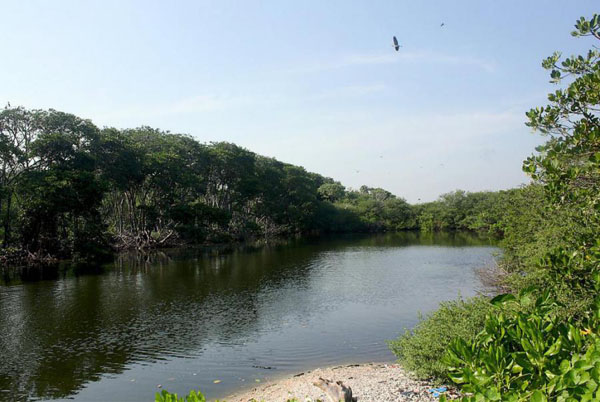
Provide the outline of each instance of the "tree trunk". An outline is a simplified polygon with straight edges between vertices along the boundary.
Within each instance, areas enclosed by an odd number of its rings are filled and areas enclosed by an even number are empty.
[[[12,197],[12,191],[9,191],[6,206],[6,211],[4,225],[4,234],[3,247],[6,248],[9,246],[10,240],[10,229],[11,231],[10,222],[10,213]]]
[[[1,221],[2,208],[3,204],[3,200],[2,191],[0,191],[0,219]],[[0,221],[0,224],[4,223]],[[3,247],[6,247],[4,244]]]

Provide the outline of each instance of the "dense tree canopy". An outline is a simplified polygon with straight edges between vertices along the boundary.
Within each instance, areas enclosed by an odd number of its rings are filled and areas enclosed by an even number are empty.
[[[112,128],[99,129],[91,121],[58,111],[6,107],[0,114],[0,236],[4,250],[23,250],[36,257],[88,257],[115,248],[141,248],[173,244],[228,241],[296,233],[339,231],[376,231],[415,228],[413,209],[403,200],[382,189],[363,187],[359,191],[347,190],[338,182],[298,167],[258,155],[234,144],[224,142],[203,144],[186,135],[175,134],[148,127],[120,130]]]
[[[427,231],[452,230],[472,230],[501,235],[503,212],[515,191],[470,193],[459,191],[442,195],[438,201],[413,206],[385,189],[362,186],[359,190],[347,189],[340,183],[296,166],[258,155],[234,144],[222,142],[203,144],[186,135],[175,134],[148,127],[120,130],[112,128],[99,129],[91,121],[54,110],[34,110],[6,107],[0,113],[0,238],[4,254],[20,250],[33,257],[93,257],[116,248],[145,248],[189,243],[222,242],[303,233],[342,232],[371,232],[416,229]]]

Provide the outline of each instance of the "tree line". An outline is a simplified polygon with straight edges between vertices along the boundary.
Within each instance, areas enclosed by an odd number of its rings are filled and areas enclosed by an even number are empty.
[[[439,201],[413,206],[386,190],[364,186],[357,190],[347,189],[338,182],[290,164],[256,154],[234,144],[225,142],[201,143],[189,136],[146,127],[131,129],[99,128],[89,120],[55,110],[37,110],[6,106],[0,113],[0,239],[3,254],[22,253],[39,257],[94,257],[115,249],[144,248],[188,243],[225,242],[302,233],[383,231],[413,229],[434,230],[493,230],[499,214],[491,212],[499,193],[467,193],[459,191],[442,196]]]

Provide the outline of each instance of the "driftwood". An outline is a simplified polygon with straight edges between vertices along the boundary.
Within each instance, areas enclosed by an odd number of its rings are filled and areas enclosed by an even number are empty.
[[[351,388],[346,386],[340,381],[335,382],[320,377],[319,381],[312,383],[316,386],[325,392],[331,402],[356,402],[357,398],[352,396],[352,392]]]

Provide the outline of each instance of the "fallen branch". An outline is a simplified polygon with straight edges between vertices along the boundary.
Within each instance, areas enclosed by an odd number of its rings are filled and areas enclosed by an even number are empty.
[[[350,387],[346,387],[341,381],[334,382],[330,380],[324,379],[320,377],[319,381],[312,383],[323,391],[332,402],[356,402],[357,398],[352,396],[352,391]]]

